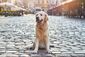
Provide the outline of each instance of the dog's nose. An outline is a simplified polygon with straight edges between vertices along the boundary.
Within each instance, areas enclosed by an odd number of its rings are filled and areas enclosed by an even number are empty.
[[[39,21],[39,17],[36,17],[36,21]]]

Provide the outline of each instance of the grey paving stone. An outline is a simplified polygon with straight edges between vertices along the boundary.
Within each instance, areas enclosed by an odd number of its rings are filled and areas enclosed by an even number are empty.
[[[31,57],[41,57],[41,56],[36,54],[32,54]]]
[[[9,55],[9,53],[13,54],[17,54],[19,52],[15,51],[6,51],[6,53],[8,53]]]
[[[64,52],[69,51],[70,48],[64,47],[63,47],[59,50],[63,52],[66,51]]]
[[[80,44],[81,46],[85,46],[85,44]]]
[[[82,21],[80,18],[80,20],[70,19],[65,17],[59,16],[50,16],[49,21],[49,35],[50,41],[53,46],[52,45],[51,50],[53,53],[59,54],[64,53],[64,54],[72,52],[73,53],[77,53],[77,54],[81,53],[85,53],[83,50],[85,50],[85,27],[84,23],[85,25],[85,20]],[[7,22],[3,24],[3,23],[0,22],[0,51],[1,55],[0,55],[1,57],[5,57],[6,54],[3,52],[12,53],[17,53],[12,51],[15,51],[17,50],[18,53],[20,49],[23,49],[23,51],[26,50],[26,48],[28,48],[32,45],[35,38],[35,30],[34,30],[35,28],[34,21],[35,23],[34,18],[33,16],[35,15],[29,16],[29,15],[27,16],[18,17],[8,18],[4,17],[4,18],[0,20],[1,21],[8,20]],[[29,53],[29,52],[30,51],[26,52]],[[54,51],[52,51],[53,50],[54,48]],[[1,19],[1,15],[0,17]],[[21,52],[23,53],[25,52]],[[11,52],[8,52],[9,51]]]
[[[6,47],[6,50],[9,51],[16,51],[16,48],[14,47]]]
[[[6,57],[20,57],[18,55],[14,54],[6,54]]]
[[[53,57],[53,55],[49,54],[42,54],[40,55],[36,54],[32,54],[31,57]]]
[[[20,57],[31,57],[29,55],[25,54],[21,54]]]
[[[0,55],[0,57],[6,57],[6,55]]]
[[[62,52],[62,54],[69,54],[69,55],[73,54],[73,51],[68,51],[66,52]]]
[[[71,54],[71,57],[85,57],[85,55],[83,54]]]
[[[53,54],[60,54],[63,53],[59,51],[57,52],[52,51]]]
[[[70,31],[69,34],[70,35],[75,35],[75,32]]]
[[[45,54],[47,55],[42,55],[42,57],[53,57],[53,55],[51,54]]]
[[[4,50],[2,51],[0,51],[0,55],[4,54],[5,53],[7,52]]]
[[[68,54],[61,54],[56,57],[72,57]]]
[[[80,34],[83,36],[85,36],[85,33],[83,32]]]
[[[85,50],[78,50],[74,51],[74,53],[79,54],[85,54]]]
[[[1,50],[5,49],[5,47],[0,47],[0,51]]]

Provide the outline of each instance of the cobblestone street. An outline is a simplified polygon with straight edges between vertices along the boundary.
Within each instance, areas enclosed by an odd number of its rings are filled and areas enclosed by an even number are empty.
[[[55,53],[54,57],[57,57],[58,55],[61,56],[79,56],[77,55],[85,57],[85,21],[84,19],[80,20],[82,19],[75,19],[62,16],[49,16],[49,32],[50,48],[50,52],[51,50],[54,55]],[[32,46],[33,43],[35,38],[35,24],[36,26],[35,19],[35,15],[32,15],[30,14],[26,16],[15,17],[11,16],[12,17],[6,17],[0,16],[0,57],[28,57],[28,53],[25,52],[27,51],[26,48],[29,48],[31,46]]]

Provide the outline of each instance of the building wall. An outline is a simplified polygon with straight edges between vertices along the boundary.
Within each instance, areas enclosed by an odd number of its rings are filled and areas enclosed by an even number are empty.
[[[29,7],[28,6],[29,0],[23,0],[22,3],[23,1],[23,5],[25,9]]]
[[[0,0],[0,4],[2,1],[3,0]]]
[[[34,1],[36,0],[29,0],[28,5],[28,7],[29,9],[34,8],[34,4],[35,2]]]
[[[57,0],[58,4],[59,4],[66,1],[68,0]]]
[[[56,7],[49,10],[48,11],[49,14],[52,15],[63,15],[71,17],[77,17],[82,18],[82,15],[84,19],[85,17],[85,2],[84,4],[85,0],[71,0],[70,2],[66,3],[65,2],[62,6],[62,4]],[[83,6],[82,4],[83,2]],[[81,7],[81,5],[82,5],[82,6]]]
[[[28,6],[29,0],[16,0],[15,2],[15,6],[16,5],[20,7],[25,8],[25,9],[29,7]]]
[[[7,0],[2,0],[2,2],[7,2]]]
[[[57,5],[58,0],[50,0],[48,1],[49,5],[49,9],[51,7],[55,7],[53,6]]]
[[[15,1],[17,0],[7,0],[7,2],[15,4]]]
[[[33,7],[39,7],[45,10],[49,9],[48,8],[48,0],[38,0],[34,1],[34,3],[35,6]]]

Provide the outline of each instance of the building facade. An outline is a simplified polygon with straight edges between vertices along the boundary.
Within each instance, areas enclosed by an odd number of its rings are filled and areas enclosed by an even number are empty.
[[[66,0],[64,1],[65,0],[61,1],[63,3],[61,4],[58,6],[57,6],[54,8],[48,10],[48,14],[53,15],[62,15],[70,17],[83,18],[85,18],[85,0]]]
[[[48,7],[48,0],[35,0],[34,3],[34,7],[39,7],[46,11],[47,11]]]
[[[57,0],[57,3],[60,4],[68,0]]]
[[[27,9],[28,7],[29,0],[15,0],[15,5],[18,5],[16,6],[21,7]]]

